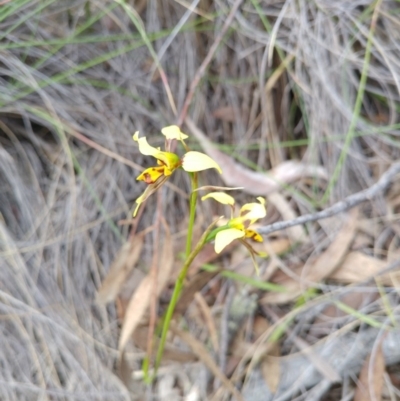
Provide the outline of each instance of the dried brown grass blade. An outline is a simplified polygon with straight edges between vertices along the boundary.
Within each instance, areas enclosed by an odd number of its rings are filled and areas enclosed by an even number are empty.
[[[211,310],[206,301],[200,292],[196,292],[194,296],[196,302],[200,309],[202,313],[209,332],[210,338],[215,352],[218,352],[219,348],[219,344],[217,331],[214,319]]]
[[[354,401],[382,401],[382,392],[384,381],[385,363],[382,349],[382,345],[381,343],[373,359],[371,355],[366,358],[364,364],[360,373],[358,382],[354,397]]]
[[[134,267],[139,258],[143,245],[143,236],[139,235],[134,238],[133,240],[126,243],[121,247],[111,266],[110,270],[103,282],[99,290],[96,298],[99,303],[104,304],[114,301],[122,287],[127,277]]]
[[[192,350],[214,375],[217,379],[218,378],[225,387],[237,400],[241,401],[245,401],[243,397],[228,378],[221,371],[215,362],[210,355],[208,351],[201,342],[196,339],[188,332],[182,331],[172,324],[170,329],[177,335],[185,342],[189,345]]]
[[[143,280],[131,298],[127,307],[122,327],[118,348],[121,352],[123,350],[132,334],[138,326],[145,314],[150,304],[151,297],[154,291],[153,277],[150,272]],[[172,240],[169,230],[166,230],[162,254],[161,255],[161,261],[159,264],[159,271],[157,277],[157,284],[156,293],[158,297],[170,278],[174,260]]]
[[[265,304],[279,304],[288,302],[299,296],[310,284],[319,282],[325,278],[330,277],[335,270],[340,266],[347,253],[356,233],[357,225],[358,209],[353,209],[348,215],[348,219],[334,240],[326,250],[309,266],[304,266],[301,279],[296,280],[287,276],[286,280],[279,284],[286,286],[286,292],[279,293],[277,292],[272,292],[265,295],[261,302]]]

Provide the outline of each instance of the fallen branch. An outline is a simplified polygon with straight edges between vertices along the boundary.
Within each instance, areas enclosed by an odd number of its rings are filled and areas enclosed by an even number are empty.
[[[369,188],[349,196],[345,199],[322,211],[312,214],[304,215],[289,221],[281,221],[259,228],[258,231],[261,234],[266,235],[271,233],[298,225],[323,219],[333,216],[348,210],[365,201],[373,199],[379,194],[385,192],[393,181],[395,176],[400,172],[400,162],[393,164],[380,178],[376,183]]]

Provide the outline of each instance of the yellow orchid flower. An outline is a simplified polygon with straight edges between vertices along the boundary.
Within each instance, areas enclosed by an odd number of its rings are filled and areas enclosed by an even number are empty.
[[[257,271],[259,270],[255,259],[255,255],[264,256],[253,249],[251,245],[244,240],[247,238],[257,242],[263,242],[262,236],[255,230],[250,227],[258,220],[266,216],[265,199],[261,197],[257,197],[258,203],[249,203],[242,206],[238,217],[232,218],[228,221],[226,225],[215,230],[215,243],[214,248],[216,253],[218,254],[227,246],[236,239],[240,240],[242,244],[246,246],[249,251]],[[202,197],[202,200],[212,198],[220,203],[232,206],[234,205],[234,198],[222,192],[212,192]]]
[[[227,224],[228,228],[217,233],[215,239],[215,249],[216,253],[220,253],[224,248],[236,239],[243,238],[249,238],[258,242],[263,242],[262,236],[250,227],[253,224],[258,220],[266,216],[265,201],[262,197],[258,197],[259,203],[249,203],[242,206],[238,217],[230,219]],[[219,197],[215,198],[218,201],[222,200]]]
[[[139,137],[139,130],[133,136],[133,140],[137,142],[139,147],[139,152],[147,156],[153,156],[157,161],[157,165],[146,169],[137,177],[137,181],[143,181],[149,184],[145,191],[136,201],[137,205],[133,214],[135,217],[141,204],[153,193],[165,183],[169,176],[177,169],[181,167],[188,172],[196,172],[208,169],[215,168],[219,173],[223,173],[218,164],[208,156],[202,153],[194,151],[187,151],[181,159],[177,154],[170,152],[172,140],[180,140],[186,149],[188,149],[184,141],[188,136],[180,131],[179,126],[173,125],[172,126],[164,127],[161,131],[166,138],[165,151],[161,151],[160,148],[155,148],[148,143],[146,137]]]

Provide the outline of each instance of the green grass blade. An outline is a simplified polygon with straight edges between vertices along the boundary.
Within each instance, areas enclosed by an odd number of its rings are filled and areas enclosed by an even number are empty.
[[[210,264],[204,264],[201,269],[211,272],[220,271],[221,276],[232,279],[241,283],[250,285],[255,288],[265,291],[282,292],[286,292],[286,288],[280,285],[268,282],[264,282],[232,271],[226,270],[221,270],[217,266]]]

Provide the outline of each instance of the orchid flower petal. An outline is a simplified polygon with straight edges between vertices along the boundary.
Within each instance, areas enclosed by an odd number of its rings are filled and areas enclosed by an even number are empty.
[[[218,164],[211,158],[205,154],[195,151],[189,151],[184,155],[183,159],[182,166],[185,171],[192,172],[202,171],[207,169],[214,168],[218,170],[218,172],[222,174],[222,171]]]
[[[231,218],[228,223],[229,227],[244,231],[245,229],[245,227],[243,223],[243,219],[241,217],[237,217],[235,218]]]
[[[163,175],[168,175],[164,173],[166,168],[165,166],[154,166],[156,167],[152,167],[148,168],[141,173],[135,180],[147,182],[145,183],[150,184],[151,184],[157,181],[159,177]]]
[[[217,201],[222,204],[229,205],[233,206],[235,203],[235,199],[231,196],[223,192],[212,192],[202,197],[201,200],[203,201],[207,199],[211,198]]]
[[[182,133],[179,127],[175,125],[171,125],[171,126],[164,127],[161,131],[164,136],[168,139],[170,140],[174,139],[179,140],[183,140],[188,138],[188,135]]]
[[[133,217],[136,217],[138,211],[141,204],[142,202],[143,204],[143,196],[140,196],[140,197],[136,199],[136,205],[135,209],[133,213]]]
[[[168,176],[163,176],[155,182],[148,185],[142,195],[137,198],[135,202],[137,203],[137,205],[133,213],[133,217],[135,217],[140,206],[143,202],[144,202],[155,192],[168,180]]]
[[[257,197],[256,199],[263,205],[265,206],[266,202],[265,198],[261,197]]]
[[[146,137],[139,137],[139,131],[136,131],[134,135],[133,136],[133,140],[137,142],[138,142],[139,148],[140,153],[144,155],[149,155],[157,158],[157,156],[160,152],[160,150],[156,148],[155,148],[148,144]]]
[[[171,171],[174,170],[180,166],[180,160],[179,156],[173,153],[169,152],[159,151],[157,155],[153,156],[162,162],[158,164],[161,164],[167,166]]]
[[[263,238],[257,231],[249,229],[246,229],[245,232],[245,237],[248,238],[249,238],[257,242],[263,242]]]
[[[221,231],[216,234],[215,241],[215,252],[218,254],[228,245],[236,239],[244,237],[245,233],[246,232],[233,228],[228,228],[228,229]]]
[[[266,216],[265,200],[260,197],[256,199],[258,199],[260,203],[250,203],[243,205],[241,209],[240,210],[240,215],[243,220],[248,220],[252,222],[252,223],[259,219],[260,219]]]

